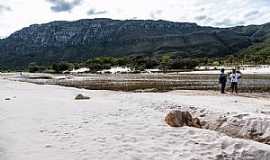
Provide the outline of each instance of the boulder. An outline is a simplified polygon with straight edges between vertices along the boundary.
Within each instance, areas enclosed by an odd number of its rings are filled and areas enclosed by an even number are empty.
[[[255,115],[249,114],[239,114],[237,115],[228,116],[225,118],[220,118],[213,122],[208,122],[208,127],[209,129],[224,133],[229,136],[239,138],[250,139],[252,140],[270,145],[270,119],[268,115],[259,114]]]
[[[75,98],[75,100],[89,100],[90,98],[90,97],[82,95],[83,94],[78,94]]]
[[[197,118],[193,118],[191,114],[189,112],[185,111],[173,111],[169,113],[168,113],[165,118],[165,121],[169,126],[174,127],[179,127],[188,126],[192,127],[201,128],[200,120]]]

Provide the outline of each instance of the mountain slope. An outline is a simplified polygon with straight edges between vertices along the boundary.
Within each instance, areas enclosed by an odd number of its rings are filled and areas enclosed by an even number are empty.
[[[165,21],[137,20],[129,20],[123,21],[107,19],[86,19],[72,22],[60,21],[43,24],[32,25],[14,33],[7,38],[0,41],[0,65],[7,67],[13,67],[20,68],[25,66],[32,62],[36,62],[44,64],[60,61],[75,61],[84,60],[88,58],[105,55],[114,56],[122,56],[136,54],[160,54],[170,52],[181,56],[194,57],[218,57],[234,53],[250,46],[256,42],[260,42],[269,37],[270,32],[269,25],[240,27],[228,28],[224,29],[220,28],[206,27],[199,26],[193,23],[177,23]]]
[[[242,50],[239,55],[240,58],[246,62],[252,63],[255,64],[270,64],[270,39],[269,39],[265,41],[260,43],[255,44],[247,48]]]

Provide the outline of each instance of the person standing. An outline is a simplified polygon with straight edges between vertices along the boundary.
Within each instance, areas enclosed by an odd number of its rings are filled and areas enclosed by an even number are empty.
[[[236,69],[233,69],[232,72],[229,77],[231,84],[231,90],[233,94],[235,92],[237,95],[238,91],[238,84],[241,78],[241,76],[240,72],[236,72]]]
[[[221,93],[224,94],[225,94],[225,90],[227,81],[227,75],[223,72],[225,72],[225,69],[222,68],[221,71],[219,78],[219,83],[221,86]]]

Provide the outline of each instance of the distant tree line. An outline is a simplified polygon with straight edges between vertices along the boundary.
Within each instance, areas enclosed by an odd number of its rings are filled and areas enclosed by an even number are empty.
[[[105,69],[109,69],[114,66],[126,66],[136,70],[141,71],[148,69],[158,68],[165,71],[172,69],[193,69],[200,64],[201,59],[188,58],[177,56],[170,54],[165,54],[161,55],[152,56],[140,55],[136,55],[121,57],[113,57],[105,56],[93,58],[79,63],[61,62],[45,66],[46,65],[40,65],[35,62],[30,63],[27,70],[30,72],[42,72],[61,73],[64,71],[75,69],[82,67],[86,67],[90,69],[90,70],[94,72]]]
[[[253,65],[258,64],[270,64],[270,59],[269,52],[264,53],[262,54],[245,54],[231,55],[224,57],[211,57],[213,58],[203,57],[198,58],[196,57],[184,57],[168,53],[167,54],[153,55],[136,55],[121,57],[112,57],[106,56],[98,57],[86,60],[78,63],[64,62],[54,63],[50,65],[41,65],[37,63],[33,62],[28,65],[28,72],[40,72],[61,73],[68,70],[77,69],[81,67],[85,67],[89,68],[93,72],[105,69],[109,69],[114,66],[125,66],[129,67],[138,71],[142,71],[146,69],[151,69],[158,68],[166,72],[167,70],[186,69],[193,69],[198,66],[205,65],[215,66],[226,65],[238,65],[249,64]]]

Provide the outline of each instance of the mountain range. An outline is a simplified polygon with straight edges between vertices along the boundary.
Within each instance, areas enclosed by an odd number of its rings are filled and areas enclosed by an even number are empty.
[[[220,28],[201,26],[194,23],[183,23],[166,21],[160,20],[156,21],[150,20],[127,20],[97,19],[84,19],[76,21],[56,21],[44,24],[35,24],[15,32],[8,37],[0,40],[0,66],[7,68],[22,68],[33,62],[44,64],[49,64],[54,62],[67,61],[76,62],[99,56],[126,56],[139,54],[142,55],[152,55],[170,53],[185,57],[222,57],[233,54],[250,54],[249,51],[256,52],[255,46],[262,44],[263,48],[270,46],[268,39],[270,39],[270,23],[259,25],[242,26],[227,28]]]

